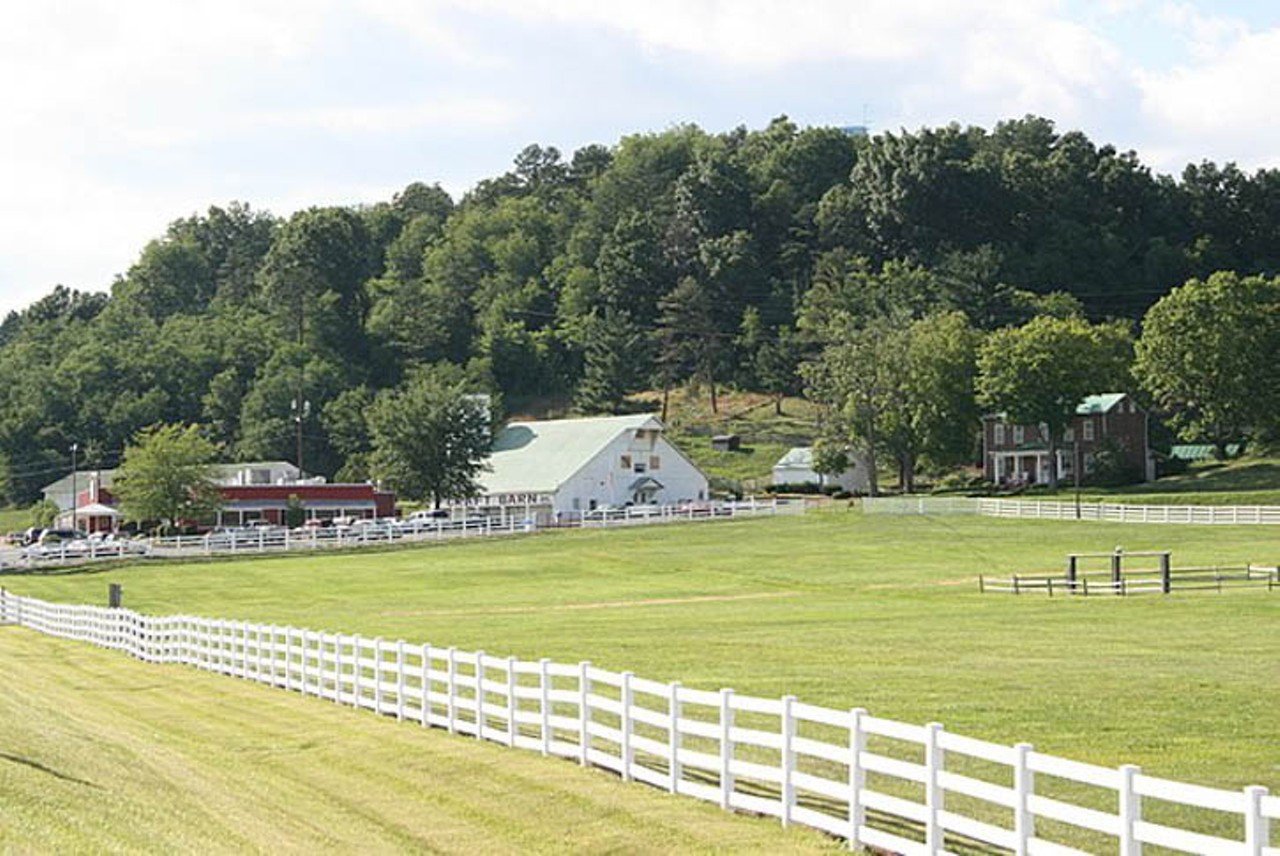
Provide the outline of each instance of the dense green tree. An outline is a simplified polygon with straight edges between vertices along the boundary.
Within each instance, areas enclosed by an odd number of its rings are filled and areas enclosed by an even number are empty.
[[[358,361],[363,355],[363,323],[366,312],[364,284],[373,269],[371,242],[366,223],[353,211],[341,208],[313,208],[295,214],[282,228],[265,259],[259,273],[263,302],[280,321],[282,333],[313,349],[324,350]]]
[[[158,424],[140,431],[125,450],[112,489],[120,500],[121,510],[126,520],[142,523],[156,521],[170,529],[185,521],[206,520],[222,506],[221,494],[214,479],[213,466],[219,454],[218,448],[203,436],[196,425]]]
[[[635,324],[627,312],[606,309],[602,315],[592,315],[588,317],[583,334],[584,345],[582,378],[575,391],[575,404],[583,413],[605,413],[618,412],[626,396],[641,388],[643,376],[640,367],[650,360],[651,338]]]
[[[990,129],[952,126],[855,137],[835,128],[803,128],[780,116],[761,129],[710,134],[690,124],[581,148],[567,159],[545,143],[525,147],[506,173],[481,182],[457,204],[437,184],[415,181],[386,201],[299,211],[284,222],[237,201],[177,220],[145,247],[109,295],[58,288],[0,324],[0,500],[26,503],[66,469],[69,443],[96,448],[109,465],[139,428],[152,423],[198,423],[232,455],[293,458],[297,427],[290,409],[300,386],[314,409],[303,425],[307,469],[330,476],[368,474],[360,451],[348,452],[323,416],[348,390],[396,388],[416,368],[444,360],[466,368],[474,382],[525,404],[572,393],[583,408],[616,408],[626,391],[693,382],[714,390],[729,384],[782,396],[794,365],[837,343],[843,332],[881,323],[896,334],[931,316],[960,310],[981,331],[1023,325],[1035,317],[1135,320],[1177,284],[1227,269],[1243,278],[1280,275],[1280,172],[1197,162],[1177,176],[1155,176],[1135,156],[1033,116],[1000,123]],[[1203,419],[1198,400],[1168,392],[1164,409],[1186,430]],[[1267,361],[1259,359],[1241,385],[1266,389]],[[1271,431],[1266,420],[1251,415],[1239,432]]]
[[[1221,271],[1206,280],[1193,279],[1164,296],[1145,315],[1136,350],[1134,373],[1148,393],[1166,413],[1184,440],[1213,442],[1222,455],[1228,443],[1243,439],[1248,433],[1272,433],[1280,423],[1280,364],[1273,358],[1280,353],[1280,279],[1241,276]]]
[[[370,472],[407,499],[432,502],[438,508],[442,502],[468,499],[478,495],[477,478],[489,453],[490,431],[489,418],[482,403],[472,396],[463,372],[447,365],[415,370],[400,387],[381,392],[367,413],[372,446],[369,462]]]
[[[1040,316],[1020,327],[1008,327],[991,333],[981,347],[978,360],[979,373],[977,386],[981,403],[992,410],[1003,412],[1011,423],[1042,427],[1049,455],[1050,485],[1056,487],[1058,478],[1056,453],[1081,401],[1090,394],[1127,389],[1133,344],[1126,328],[1120,324],[1091,325],[1083,319]]]

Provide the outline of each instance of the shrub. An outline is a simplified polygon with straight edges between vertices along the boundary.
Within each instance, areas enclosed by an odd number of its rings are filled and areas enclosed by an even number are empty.
[[[1137,483],[1143,480],[1144,475],[1140,467],[1134,466],[1125,459],[1124,452],[1112,437],[1103,439],[1094,455],[1093,466],[1086,479],[1089,484],[1098,486],[1111,487]]]

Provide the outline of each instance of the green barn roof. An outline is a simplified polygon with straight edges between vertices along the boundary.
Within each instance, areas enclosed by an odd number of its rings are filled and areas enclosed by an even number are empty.
[[[488,461],[490,471],[479,474],[478,480],[484,494],[525,493],[553,493],[584,466],[623,431],[644,428],[661,430],[663,426],[653,413],[631,415],[543,421],[513,422],[502,429],[494,440],[492,453]]]

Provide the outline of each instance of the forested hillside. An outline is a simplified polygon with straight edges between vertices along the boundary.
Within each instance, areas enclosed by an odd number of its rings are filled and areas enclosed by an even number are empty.
[[[311,208],[282,220],[238,202],[175,221],[104,294],[58,289],[0,324],[0,502],[24,502],[69,468],[69,445],[79,443],[85,465],[112,466],[134,431],[157,422],[200,423],[231,458],[294,458],[296,419],[301,419],[306,469],[332,476],[363,478],[369,441],[363,413],[379,390],[397,385],[413,366],[445,361],[464,366],[473,382],[512,403],[543,396],[572,396],[583,411],[612,410],[631,392],[697,381],[705,390],[727,385],[780,395],[799,390],[795,366],[814,348],[808,337],[830,296],[839,292],[846,312],[851,293],[873,315],[892,305],[964,312],[975,327],[988,330],[1066,308],[1094,318],[1135,319],[1176,284],[1220,270],[1273,274],[1280,270],[1280,170],[1246,175],[1232,166],[1191,165],[1177,178],[1155,175],[1134,156],[1031,117],[985,129],[954,126],[865,138],[777,119],[763,130],[709,134],[691,125],[582,148],[566,158],[552,147],[528,146],[506,174],[484,181],[458,201],[424,178],[375,206]]]

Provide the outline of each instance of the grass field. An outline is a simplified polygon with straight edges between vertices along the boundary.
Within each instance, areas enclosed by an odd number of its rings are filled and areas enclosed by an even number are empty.
[[[0,656],[6,685],[0,701],[0,853],[185,852],[189,853],[346,852],[525,853],[529,852],[814,851],[833,848],[822,837],[723,813],[713,806],[630,786],[597,771],[411,726],[177,666],[149,666],[110,652],[13,628],[0,628]]]
[[[139,567],[103,572],[4,578],[12,590],[60,600],[103,602],[108,581],[123,582],[127,606],[155,613],[181,612],[259,620],[566,661],[590,659],[603,667],[710,689],[726,686],[761,695],[797,694],[803,700],[840,707],[863,705],[878,715],[916,722],[939,720],[955,731],[1002,742],[1031,741],[1044,751],[1110,765],[1131,761],[1159,774],[1227,787],[1256,783],[1280,790],[1280,744],[1273,727],[1280,699],[1280,596],[1261,590],[1155,597],[1068,599],[977,594],[976,574],[1057,569],[1068,551],[1171,548],[1176,564],[1278,561],[1280,538],[1268,527],[1173,527],[980,519],[865,517],[855,512],[827,512],[796,518],[558,534],[403,551]]]
[[[28,528],[32,522],[32,509],[26,508],[2,507],[0,511],[0,535],[18,531]]]

